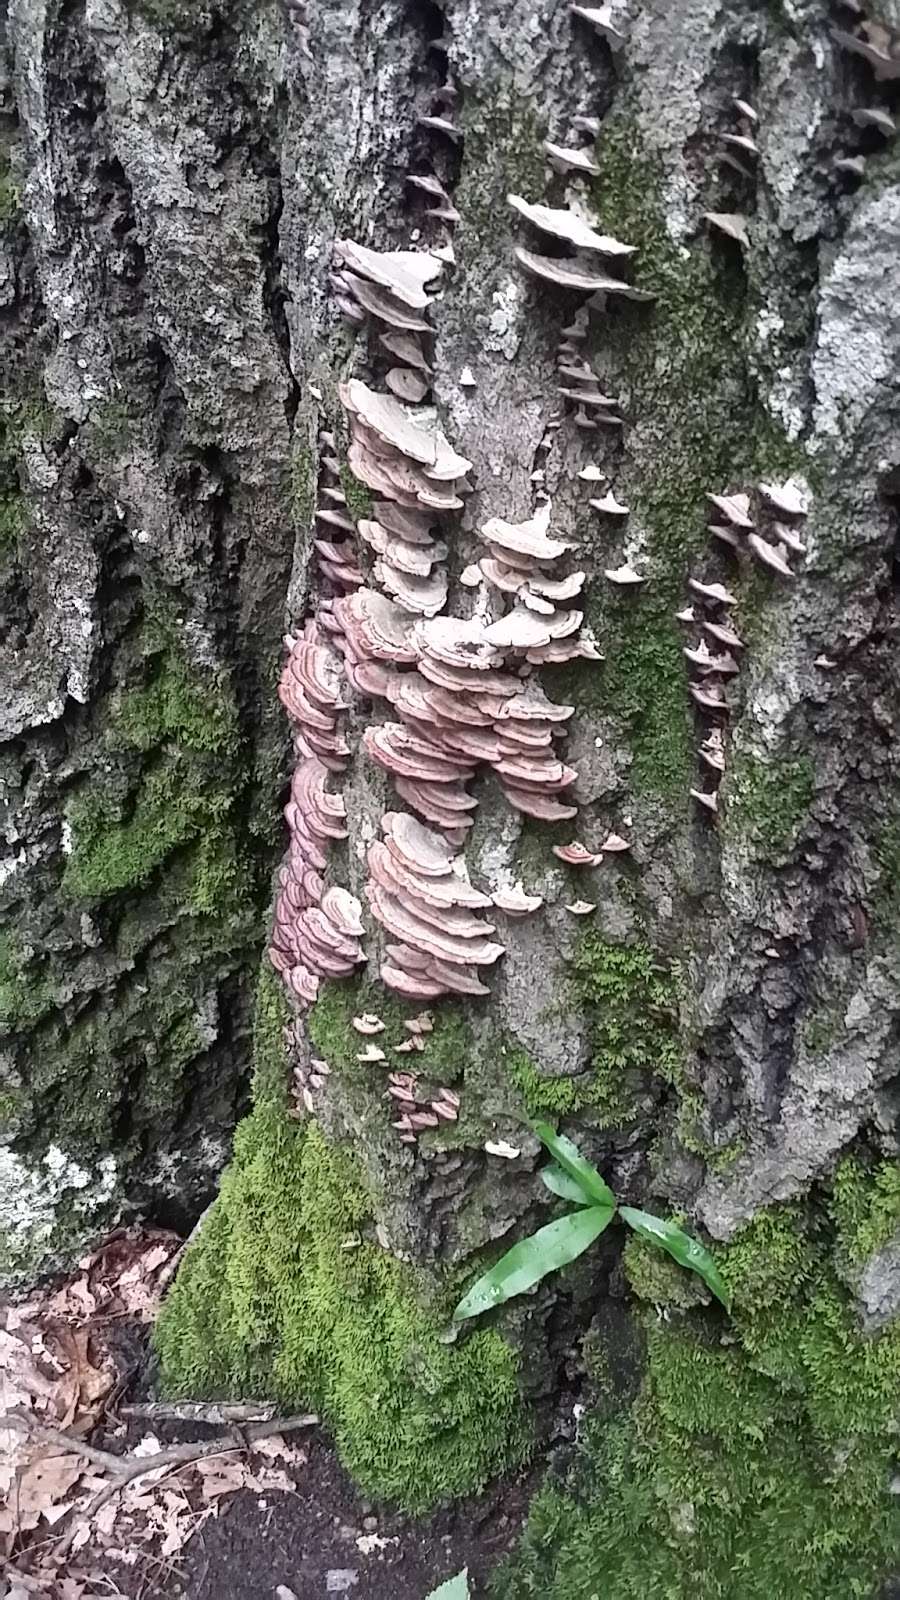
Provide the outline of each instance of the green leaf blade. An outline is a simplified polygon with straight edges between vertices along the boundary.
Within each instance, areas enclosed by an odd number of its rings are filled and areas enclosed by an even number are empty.
[[[547,1225],[514,1246],[473,1285],[454,1310],[453,1321],[457,1322],[482,1314],[528,1291],[550,1273],[570,1263],[583,1253],[608,1225],[614,1214],[614,1207],[593,1205],[570,1214]]]
[[[710,1252],[676,1225],[638,1209],[622,1206],[619,1213],[627,1224],[642,1237],[669,1253],[679,1264],[700,1276],[713,1294],[730,1313],[731,1297]]]
[[[565,1136],[556,1133],[546,1122],[535,1122],[532,1128],[563,1170],[581,1189],[586,1198],[585,1204],[616,1207],[616,1197],[595,1167],[583,1157],[575,1144]]]
[[[560,1167],[555,1162],[540,1170],[539,1175],[548,1190],[561,1198],[583,1207],[591,1203],[586,1196],[581,1184],[571,1177]]]
[[[424,1600],[470,1600],[470,1591],[468,1583],[468,1568],[464,1568],[462,1571],[429,1593]]]

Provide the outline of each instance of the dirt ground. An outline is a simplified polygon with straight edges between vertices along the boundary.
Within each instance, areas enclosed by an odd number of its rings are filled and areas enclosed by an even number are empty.
[[[116,1569],[116,1581],[132,1600],[287,1600],[277,1591],[280,1584],[300,1600],[347,1594],[350,1600],[423,1600],[429,1591],[467,1565],[472,1596],[485,1595],[487,1577],[516,1539],[539,1475],[533,1471],[495,1485],[488,1493],[417,1520],[384,1510],[361,1499],[322,1434],[306,1436],[307,1462],[292,1472],[296,1493],[263,1495],[242,1491],[225,1500],[216,1519],[207,1521],[172,1564],[143,1562],[131,1573]]]

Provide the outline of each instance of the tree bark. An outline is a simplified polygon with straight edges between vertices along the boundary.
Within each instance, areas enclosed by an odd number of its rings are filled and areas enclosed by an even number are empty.
[[[3,1002],[10,1278],[62,1259],[121,1208],[193,1218],[209,1197],[246,1091],[251,1006],[292,751],[275,691],[283,647],[332,597],[312,546],[331,454],[352,516],[366,516],[372,497],[350,474],[340,384],[353,375],[381,391],[389,363],[372,332],[341,320],[332,279],[334,242],[455,251],[434,304],[434,401],[451,446],[473,464],[463,511],[444,519],[454,617],[482,603],[459,575],[482,556],[485,521],[523,522],[548,493],[554,535],[578,542],[586,621],[604,656],[541,671],[550,698],[576,707],[563,743],[578,819],[555,827],[521,816],[483,765],[469,787],[479,804],[464,853],[473,882],[492,895],[517,882],[544,902],[531,916],[495,916],[505,954],[484,972],[488,998],[436,1001],[424,1051],[393,1056],[415,1012],[380,982],[386,935],[366,903],[367,849],[397,799],[361,737],[394,713],[379,699],[347,694],[347,769],[329,783],[345,800],[350,838],[329,850],[327,875],[364,904],[366,966],[299,1005],[265,967],[256,1002],[254,1102],[217,1204],[185,1260],[158,1341],[170,1389],[309,1401],[328,1413],[343,1455],[368,1488],[415,1505],[477,1485],[545,1436],[561,1389],[589,1382],[612,1429],[638,1428],[640,1458],[668,1493],[668,1511],[629,1501],[627,1538],[647,1540],[646,1566],[629,1566],[607,1524],[591,1526],[599,1561],[564,1592],[675,1593],[703,1560],[701,1594],[867,1592],[888,1568],[895,1537],[890,1495],[900,1312],[900,1175],[896,1129],[900,841],[896,792],[899,188],[890,125],[893,74],[846,44],[847,34],[892,60],[895,33],[809,1],[649,0],[613,17],[623,41],[553,3],[191,4],[178,0],[13,0],[10,9],[2,332],[6,355],[3,582]],[[681,1219],[715,1251],[735,1300],[730,1324],[688,1276],[613,1228],[583,1262],[450,1344],[447,1312],[480,1266],[552,1215],[529,1117],[562,1122],[623,1201]],[[560,207],[570,200],[637,253],[623,272],[651,301],[605,296],[578,347],[624,424],[585,431],[559,390],[557,348],[582,299],[523,274],[513,246],[556,252],[507,207],[507,194]],[[806,502],[785,578],[707,530],[724,519],[706,497],[747,494],[766,541],[779,542],[759,486],[792,479]],[[724,715],[697,706],[684,650],[699,639],[675,614],[688,608],[738,632]],[[459,1097],[459,1117],[400,1141],[387,1074],[412,1070],[422,1106],[443,1087]],[[573,1521],[547,1558],[536,1536],[508,1593],[554,1592],[578,1536]],[[543,140],[588,149],[600,173],[564,178],[547,168]],[[436,173],[460,217],[454,225],[431,218],[408,173]],[[631,846],[586,869],[552,853],[575,836],[596,853],[612,832]],[[426,123],[446,79],[457,92],[458,143]],[[374,1063],[351,1019],[366,1011],[386,1022]],[[697,1461],[708,1449],[729,1499],[720,1515]],[[724,730],[722,780],[698,752],[714,724]],[[736,604],[707,610],[689,582],[725,584]],[[610,485],[628,517],[608,517],[587,502]],[[794,1506],[792,1530],[772,1534],[765,1507]],[[647,582],[632,590],[603,576],[628,561]],[[706,216],[744,217],[743,245]],[[768,1463],[772,1476],[754,1504],[745,1481]],[[744,1588],[716,1588],[752,1552]],[[609,479],[599,490],[578,475],[592,461]],[[821,1534],[807,1583],[796,1563]]]

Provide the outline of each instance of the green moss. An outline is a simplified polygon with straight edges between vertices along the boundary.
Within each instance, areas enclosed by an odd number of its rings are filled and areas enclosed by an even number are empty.
[[[63,890],[72,898],[99,900],[126,889],[143,888],[172,853],[224,820],[232,803],[229,794],[217,792],[213,785],[198,784],[190,764],[179,753],[164,755],[142,780],[135,795],[122,804],[91,788],[71,802],[68,814],[74,845],[64,873]]]
[[[696,1274],[687,1272],[665,1253],[639,1236],[631,1234],[626,1241],[622,1257],[623,1270],[630,1288],[639,1299],[669,1310],[687,1310],[709,1302],[709,1296]]]
[[[309,449],[304,448],[295,452],[291,465],[289,497],[293,519],[298,528],[309,531],[312,527],[316,505],[317,475],[317,465],[312,453]]]
[[[132,769],[114,764],[108,780],[97,777],[77,794],[67,810],[73,843],[63,879],[64,891],[73,898],[98,900],[123,891],[144,887],[173,853],[193,844],[192,878],[187,897],[188,908],[198,914],[220,914],[240,900],[247,875],[239,873],[233,815],[240,745],[236,708],[230,686],[219,674],[206,672],[188,661],[172,622],[152,614],[141,637],[142,682],[114,699],[104,735],[104,748],[113,757],[135,753],[149,757],[132,777]]]
[[[870,1168],[857,1159],[847,1158],[839,1164],[834,1177],[832,1195],[832,1212],[837,1229],[840,1258],[851,1265],[862,1266],[900,1231],[900,1162],[884,1162]]]
[[[584,935],[572,961],[575,984],[587,1012],[592,1049],[590,1103],[605,1124],[626,1120],[632,1115],[649,1072],[673,1084],[681,1068],[676,989],[672,978],[661,968],[650,949],[640,944],[614,945],[592,929]]]
[[[805,1048],[813,1056],[820,1056],[826,1053],[844,1034],[845,1005],[838,1000],[831,999],[809,1012],[803,1020],[802,1029],[802,1037]]]
[[[285,1108],[285,1063],[278,1044],[288,1012],[268,974],[261,983],[256,1036],[256,1099],[254,1112],[239,1129],[232,1166],[223,1181],[219,1199],[163,1310],[156,1341],[169,1394],[270,1396],[287,1405],[316,1405],[328,1416],[342,1459],[366,1492],[397,1500],[413,1510],[476,1488],[524,1453],[527,1441],[518,1395],[516,1356],[496,1333],[482,1330],[455,1347],[440,1343],[437,1311],[422,1303],[415,1273],[379,1248],[371,1236],[371,1206],[349,1152],[327,1143],[317,1126],[292,1120]]]
[[[765,762],[743,751],[734,758],[727,788],[726,826],[729,835],[740,835],[752,842],[761,856],[776,859],[786,854],[795,846],[813,800],[815,789],[815,770],[808,756]]]
[[[54,1005],[53,987],[44,976],[26,970],[28,963],[24,960],[12,936],[8,934],[0,934],[0,1032],[30,1027],[50,1010]]]
[[[733,1325],[720,1341],[716,1318],[694,1313],[667,1325],[646,1317],[647,1367],[641,1392],[628,1418],[590,1427],[571,1485],[545,1488],[533,1506],[523,1547],[491,1587],[496,1600],[540,1596],[545,1600],[634,1600],[635,1595],[671,1600],[763,1600],[772,1595],[811,1600],[837,1595],[870,1600],[900,1550],[900,1518],[887,1486],[894,1471],[896,1398],[900,1367],[900,1328],[865,1341],[856,1330],[849,1301],[833,1274],[825,1238],[797,1212],[784,1207],[759,1217],[716,1255],[735,1296]]]
[[[545,164],[541,146],[547,130],[543,120],[536,114],[533,101],[520,97],[511,85],[501,85],[490,98],[473,92],[466,95],[461,111],[461,123],[464,133],[464,158],[454,202],[463,217],[458,227],[458,251],[469,264],[475,259],[489,260],[491,272],[504,262],[504,251],[511,227],[511,213],[505,197],[510,192],[528,196],[544,191]]]
[[[371,492],[360,480],[356,478],[346,463],[340,463],[340,483],[346,499],[346,512],[355,521],[372,518],[373,510],[373,498]]]

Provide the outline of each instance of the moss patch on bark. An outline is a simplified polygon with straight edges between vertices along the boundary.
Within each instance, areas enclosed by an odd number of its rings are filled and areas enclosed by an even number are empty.
[[[316,1124],[292,1118],[286,1095],[282,1032],[288,1014],[276,979],[267,973],[261,979],[256,1022],[256,1085],[254,1111],[237,1132],[233,1164],[223,1180],[220,1196],[163,1309],[156,1340],[168,1394],[268,1396],[288,1405],[315,1405],[325,1414],[345,1464],[366,1492],[389,1498],[413,1510],[476,1489],[526,1453],[529,1437],[519,1397],[517,1357],[497,1332],[481,1329],[459,1346],[440,1342],[450,1298],[378,1246],[372,1228],[372,1204],[349,1150],[328,1143]]]
[[[735,1299],[731,1326],[714,1313],[689,1312],[662,1323],[651,1313],[645,1317],[646,1370],[635,1405],[591,1422],[569,1483],[548,1485],[535,1501],[521,1550],[491,1585],[494,1600],[594,1600],[633,1600],[637,1595],[679,1600],[764,1600],[775,1593],[796,1600],[823,1600],[824,1595],[871,1597],[900,1551],[900,1515],[888,1488],[895,1469],[897,1392],[900,1379],[900,1326],[867,1340],[859,1334],[849,1300],[833,1271],[828,1222],[788,1207],[760,1215],[716,1256]]]

